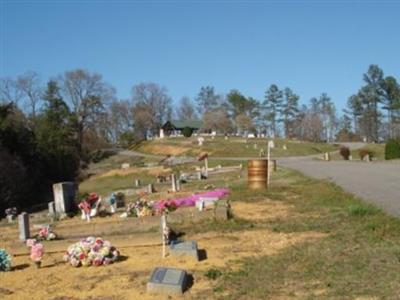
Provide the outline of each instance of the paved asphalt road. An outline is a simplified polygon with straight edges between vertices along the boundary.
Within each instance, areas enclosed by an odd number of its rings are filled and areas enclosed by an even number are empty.
[[[352,161],[319,161],[306,157],[298,157],[294,158],[279,159],[277,164],[297,170],[308,176],[320,179],[329,179],[349,192],[381,208],[388,213],[400,218],[400,161],[386,162],[369,162],[371,163]]]

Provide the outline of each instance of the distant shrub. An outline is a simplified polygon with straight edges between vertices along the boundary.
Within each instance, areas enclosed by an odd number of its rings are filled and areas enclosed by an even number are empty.
[[[385,159],[388,160],[392,159],[396,159],[400,158],[400,138],[396,139],[389,139],[386,144],[385,149]]]
[[[184,127],[182,131],[183,136],[187,137],[191,137],[192,133],[193,133],[193,129],[189,127]]]
[[[345,160],[349,160],[350,153],[350,149],[347,147],[343,146],[341,147],[340,148],[340,154],[343,158]]]
[[[359,150],[359,155],[361,160],[363,160],[368,154],[370,159],[372,159],[374,156],[374,152],[372,150],[365,148],[363,148]]]

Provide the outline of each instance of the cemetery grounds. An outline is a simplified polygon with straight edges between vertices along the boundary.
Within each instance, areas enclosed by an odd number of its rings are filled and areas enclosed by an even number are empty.
[[[196,240],[201,251],[201,261],[196,261],[189,257],[161,256],[160,216],[121,219],[117,214],[110,217],[95,218],[89,223],[81,220],[79,215],[72,218],[54,222],[54,230],[60,236],[60,240],[44,242],[46,252],[39,270],[29,259],[28,249],[18,239],[17,224],[8,224],[3,221],[0,226],[0,248],[5,248],[14,255],[12,272],[0,272],[0,299],[67,300],[88,299],[92,300],[167,299],[398,299],[400,288],[400,221],[363,202],[330,183],[311,179],[291,170],[280,168],[272,176],[270,188],[265,191],[247,190],[246,162],[243,170],[212,175],[206,180],[196,180],[182,185],[182,191],[172,194],[167,192],[171,184],[155,184],[156,193],[144,197],[148,199],[164,199],[204,191],[206,186],[225,187],[230,189],[229,199],[234,218],[223,221],[200,217],[194,208],[180,208],[169,216],[171,228],[180,233],[183,240]],[[106,197],[113,190],[126,190],[132,188],[134,178],[140,178],[144,185],[155,180],[155,173],[194,169],[193,165],[187,164],[164,169],[159,166],[112,170],[114,164],[109,164],[80,185],[81,191],[95,191]],[[107,266],[73,267],[63,262],[62,257],[69,245],[88,235],[99,236],[108,240],[120,250],[122,256],[120,261]],[[146,293],[146,284],[153,269],[158,266],[183,268],[192,276],[191,287],[181,296],[150,295]],[[49,223],[46,212],[31,215],[31,233],[35,232],[34,224]],[[238,162],[211,161],[209,166],[238,164]],[[135,158],[137,164],[143,164],[142,159]],[[135,195],[126,197],[133,200]]]

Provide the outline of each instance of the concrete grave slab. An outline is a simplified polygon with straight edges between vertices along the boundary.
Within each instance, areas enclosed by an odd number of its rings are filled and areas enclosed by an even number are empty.
[[[180,242],[171,244],[170,247],[170,254],[175,256],[186,255],[192,257],[197,260],[199,260],[198,249],[197,242],[195,241],[183,241],[185,242]]]
[[[150,278],[149,282],[147,284],[147,292],[150,293],[173,294],[183,294],[187,284],[187,274],[185,270],[172,268],[157,267],[153,271]]]

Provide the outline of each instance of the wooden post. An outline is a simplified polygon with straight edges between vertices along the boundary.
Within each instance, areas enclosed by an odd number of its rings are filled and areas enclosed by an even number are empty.
[[[166,224],[166,216],[163,214],[161,217],[161,222],[162,240],[162,258],[165,258],[166,254],[166,244],[165,233],[167,225]]]

